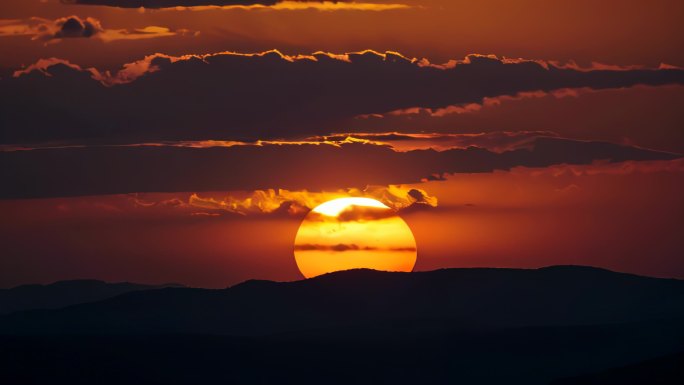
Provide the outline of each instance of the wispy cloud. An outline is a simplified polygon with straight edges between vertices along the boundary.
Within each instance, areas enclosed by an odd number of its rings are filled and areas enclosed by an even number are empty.
[[[336,252],[359,251],[379,251],[402,252],[415,252],[417,248],[405,247],[383,247],[365,246],[361,246],[354,244],[338,244],[334,245],[314,244],[298,244],[293,248],[297,251],[327,251]]]
[[[201,148],[165,146],[93,146],[0,152],[0,179],[5,182],[0,187],[0,198],[16,198],[85,195],[159,191],[207,191],[264,190],[263,195],[238,199],[202,202],[217,208],[223,207],[245,212],[261,207],[277,211],[286,200],[292,200],[288,193],[263,189],[282,188],[288,191],[304,189],[328,191],[349,187],[411,183],[423,180],[442,179],[445,173],[474,173],[507,170],[517,166],[540,167],[558,164],[590,164],[597,160],[607,159],[616,162],[628,160],[653,160],[676,159],[680,155],[603,142],[580,141],[547,137],[537,137],[523,147],[499,153],[476,147],[458,148],[443,151],[423,150],[399,152],[387,146],[370,143],[349,143],[341,145],[293,144],[253,145]],[[293,200],[302,206],[311,207],[304,196]],[[391,190],[382,190],[381,194],[390,194]]]
[[[484,97],[481,102],[455,105],[439,108],[427,108],[415,107],[391,111],[383,114],[360,115],[358,119],[379,118],[390,116],[423,115],[431,117],[443,117],[451,115],[474,113],[479,112],[483,109],[498,106],[505,102],[552,97],[559,99],[567,97],[579,97],[579,94],[597,91],[587,87],[581,88],[564,88],[548,91],[531,91],[519,92],[513,95],[501,95],[493,97]]]
[[[232,10],[258,10],[291,11],[306,10],[329,11],[387,11],[414,8],[414,6],[398,3],[376,3],[371,1],[363,2],[338,0],[334,1],[316,1],[242,0],[62,0],[62,2],[68,4],[108,6],[112,7],[183,11]]]
[[[184,29],[172,30],[166,27],[154,26],[149,26],[137,29],[105,29],[99,20],[91,17],[81,18],[77,16],[71,16],[52,20],[37,17],[21,20],[0,20],[0,36],[27,36],[34,40],[50,43],[58,42],[64,39],[81,38],[92,38],[107,42],[119,40],[136,40],[166,37],[181,35],[196,36],[198,32]]]
[[[281,214],[300,215],[327,201],[334,199],[353,196],[358,197],[367,197],[376,199],[396,210],[403,210],[418,204],[427,207],[436,207],[438,203],[436,197],[431,196],[424,190],[398,185],[390,185],[388,186],[369,186],[364,189],[342,189],[334,191],[328,191],[316,192],[304,190],[295,191],[280,189],[257,190],[246,196],[230,195],[223,197],[203,197],[198,194],[192,194],[189,198],[187,204],[193,207],[208,210],[216,210],[244,215],[265,214],[277,213]]]

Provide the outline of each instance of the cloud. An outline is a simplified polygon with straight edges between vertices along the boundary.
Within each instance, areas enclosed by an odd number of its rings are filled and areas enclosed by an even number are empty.
[[[527,149],[532,148],[536,139],[548,137],[560,137],[557,133],[549,131],[523,131],[521,132],[494,132],[471,134],[427,133],[401,133],[397,132],[381,133],[365,133],[361,132],[336,134],[303,138],[298,140],[259,140],[254,142],[238,141],[205,140],[197,141],[170,141],[122,144],[116,146],[123,147],[167,147],[190,148],[212,148],[221,147],[225,148],[242,146],[255,147],[306,145],[341,147],[348,144],[367,144],[377,146],[387,147],[399,152],[432,149],[438,151],[445,151],[453,149],[465,149],[469,147],[477,147],[500,153],[523,148]],[[0,145],[0,151],[20,151],[55,148],[76,148],[87,147],[83,144],[64,144],[56,145],[46,144],[33,146],[11,145]],[[33,69],[42,71],[46,62],[38,62]]]
[[[83,19],[77,16],[70,16],[54,20],[50,20],[36,17],[24,20],[3,20],[0,24],[0,36],[31,36],[32,40],[37,40],[47,42],[54,40],[68,38],[90,38],[105,31],[102,27],[100,21],[90,17]]]
[[[359,115],[378,114],[415,107],[438,109],[457,104],[480,103],[485,98],[529,92],[585,87],[597,89],[633,86],[637,84],[655,84],[684,83],[684,71],[672,69],[578,71],[541,65],[535,62],[479,58],[448,68],[435,68],[392,52],[382,54],[370,51],[340,55],[319,52],[311,55],[289,56],[275,50],[256,54],[224,53],[208,55],[173,56],[157,54],[129,64],[117,73],[75,67],[56,60],[54,65],[43,69],[42,73],[49,76],[39,76],[29,67],[15,73],[14,77],[0,80],[1,143],[10,144],[58,140],[141,141],[204,139],[227,140],[250,140],[295,137],[343,132],[347,123]],[[48,130],[57,121],[61,128]],[[51,112],[38,114],[30,112],[37,110]],[[41,89],[39,95],[29,91]]]
[[[414,108],[392,113],[368,115],[354,119],[345,126],[346,132],[384,133],[388,130],[403,133],[415,132],[427,127],[434,132],[455,132],[473,135],[496,132],[515,132],[546,131],[548,135],[570,138],[609,141],[680,153],[684,153],[684,134],[681,128],[683,120],[681,101],[684,96],[684,86],[678,85],[648,86],[638,85],[634,87],[597,90],[589,88],[564,89],[548,92],[530,92],[507,96],[485,98],[483,102],[466,105],[457,105],[439,109]],[[415,141],[407,142],[407,147],[419,142]]]
[[[74,16],[72,16],[67,18],[59,19],[54,23],[60,28],[54,35],[55,38],[74,38],[83,37],[87,38],[103,31],[103,30],[98,21],[92,18],[87,18],[86,20],[82,20]]]
[[[310,220],[324,222],[331,222],[335,223],[340,222],[370,222],[394,217],[396,215],[393,211],[385,209],[371,207],[351,206],[342,211],[334,218],[313,212],[308,218]]]
[[[514,95],[502,95],[494,97],[485,97],[480,103],[472,103],[461,105],[454,105],[436,109],[428,108],[415,107],[387,112],[386,114],[378,114],[362,115],[357,118],[361,119],[376,118],[382,118],[386,116],[421,115],[426,115],[430,117],[443,117],[456,114],[463,114],[480,112],[484,108],[489,108],[499,106],[503,103],[528,99],[551,97],[559,99],[567,97],[578,97],[582,93],[595,92],[593,89],[585,87],[583,88],[565,88],[549,91],[533,91],[519,92]],[[613,69],[616,71],[624,69]]]
[[[352,196],[373,198],[378,200],[394,210],[403,210],[411,207],[416,204],[431,207],[437,207],[437,198],[429,195],[426,191],[399,185],[380,186],[374,185],[361,189],[353,188],[330,191],[315,192],[305,190],[293,191],[282,189],[257,190],[247,196],[229,195],[222,197],[201,197],[196,193],[191,195],[188,200],[189,207],[228,212],[243,215],[266,214],[276,214],[299,215],[306,213],[315,207],[325,202],[333,199]]]
[[[65,60],[56,58],[50,58],[48,59],[41,59],[26,68],[26,69],[14,72],[14,75],[17,76],[34,72],[38,72],[43,74],[46,76],[52,76],[49,71],[53,66],[59,65],[66,69],[67,68],[80,72],[82,71],[81,67],[73,64]]]
[[[338,244],[334,245],[312,244],[298,244],[294,246],[294,251],[327,251],[336,252],[359,251],[377,251],[412,252],[416,251],[416,248],[405,247],[389,248],[384,248],[368,246],[361,246],[354,244]]]
[[[394,215],[398,212],[413,211],[417,205],[422,209],[437,207],[437,198],[420,188],[401,185],[392,185],[384,186],[375,185],[360,189],[355,188],[321,191],[273,189],[250,191],[209,192],[191,193],[186,192],[170,193],[139,193],[102,196],[83,199],[88,204],[60,203],[57,208],[61,212],[75,214],[85,214],[104,210],[110,213],[128,212],[138,210],[141,216],[163,215],[161,216],[186,215],[200,217],[211,217],[234,218],[251,217],[255,218],[288,217],[303,218],[315,207],[329,200],[345,197],[365,197],[379,200],[392,209],[386,210],[386,215]]]
[[[444,151],[422,150],[399,152],[387,146],[369,143],[323,144],[280,144],[201,148],[158,146],[88,146],[0,152],[0,199],[149,192],[264,190],[261,196],[251,197],[245,202],[230,200],[218,204],[239,211],[262,207],[266,211],[278,209],[289,199],[307,207],[314,203],[302,197],[288,198],[288,194],[269,190],[277,187],[286,190],[324,190],[375,185],[414,183],[423,180],[442,179],[444,174],[490,172],[494,170],[508,170],[517,166],[540,167],[561,164],[589,164],[602,159],[618,162],[629,160],[665,160],[679,158],[679,155],[602,142],[589,142],[546,137],[538,137],[526,147],[498,153],[477,147],[459,148]],[[431,200],[414,192],[410,195],[402,190],[382,189],[375,194],[398,205],[418,202],[431,204]],[[296,206],[290,206],[282,210],[296,210]]]
[[[525,167],[517,167],[510,170],[512,175],[549,176],[555,177],[570,176],[579,177],[583,176],[606,175],[618,175],[645,174],[665,172],[670,173],[680,173],[684,172],[684,158],[667,161],[628,161],[616,163],[612,163],[603,161],[595,162],[589,165],[555,165],[540,169],[536,169]]]
[[[397,132],[383,133],[348,133],[306,138],[311,141],[318,140],[324,142],[339,143],[343,140],[350,141],[356,141],[388,146],[397,151],[409,151],[423,149],[431,149],[442,151],[458,148],[478,147],[499,153],[524,148],[530,148],[536,139],[542,137],[559,137],[556,133],[549,131],[522,131],[518,132],[502,132],[454,134],[446,133],[401,133]]]
[[[188,10],[194,11],[217,10],[287,10],[291,11],[302,10],[337,11],[343,10],[366,11],[383,11],[412,8],[412,6],[401,4],[347,1],[304,1],[256,0],[61,0],[67,4],[90,5],[97,5],[124,8],[132,8],[181,11]]]
[[[107,29],[103,28],[100,21],[92,17],[82,18],[74,15],[53,20],[38,18],[32,18],[24,20],[6,20],[0,21],[0,36],[30,36],[34,40],[50,43],[58,42],[63,39],[82,38],[94,38],[106,42],[121,40],[137,40],[182,35],[196,36],[198,32],[190,31],[185,29],[171,30],[165,27],[149,26],[143,28],[130,30],[122,29]],[[56,63],[64,63],[65,61],[57,59]],[[81,68],[77,66],[72,65],[74,69]]]
[[[61,0],[62,3],[69,4],[106,6],[124,8],[148,8],[152,9],[163,8],[169,8],[183,6],[222,6],[259,4],[260,5],[275,5],[279,0]]]

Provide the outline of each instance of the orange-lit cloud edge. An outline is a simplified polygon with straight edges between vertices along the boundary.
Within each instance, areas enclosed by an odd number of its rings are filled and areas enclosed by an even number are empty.
[[[299,139],[259,140],[252,142],[225,140],[204,140],[170,141],[101,145],[93,144],[58,144],[44,143],[33,145],[0,145],[0,152],[30,151],[49,149],[88,148],[127,147],[167,147],[205,149],[211,148],[250,147],[267,147],[271,146],[288,147],[295,149],[300,146],[328,146],[338,148],[349,145],[363,145],[385,147],[399,153],[420,150],[431,150],[440,152],[458,149],[477,148],[483,149],[496,153],[501,153],[523,149],[533,150],[535,140],[539,138],[552,138],[563,139],[575,142],[597,142],[591,139],[586,140],[566,138],[553,131],[498,131],[474,133],[426,132],[407,132],[391,131],[389,132],[358,132],[332,133],[328,135],[306,137]],[[651,150],[678,155],[678,153],[648,148],[630,143],[628,147]]]
[[[415,107],[390,111],[384,114],[373,114],[361,115],[356,118],[360,119],[383,118],[389,116],[426,115],[430,117],[444,117],[450,115],[479,112],[483,109],[498,106],[505,102],[516,101],[527,99],[536,99],[550,97],[559,99],[575,97],[574,98],[580,97],[582,94],[602,92],[589,87],[581,87],[579,88],[564,88],[553,90],[548,92],[540,90],[519,92],[514,95],[501,95],[493,97],[484,97],[481,103],[473,103],[458,105],[453,105],[442,108],[434,108]],[[649,86],[640,86],[644,88]]]
[[[453,59],[443,64],[432,63],[426,58],[410,58],[396,51],[387,51],[383,53],[371,49],[343,54],[320,51],[308,54],[287,55],[276,49],[253,53],[246,53],[227,51],[205,54],[189,54],[176,56],[159,53],[148,55],[140,60],[124,64],[120,70],[114,73],[110,71],[101,71],[93,67],[84,68],[67,60],[54,57],[43,59],[14,72],[12,76],[16,78],[37,71],[49,76],[48,70],[52,65],[62,64],[76,70],[90,73],[91,77],[106,86],[112,86],[130,83],[147,74],[156,72],[160,69],[152,63],[157,59],[165,59],[173,63],[181,61],[194,60],[205,61],[209,58],[219,56],[261,57],[269,55],[275,56],[284,61],[291,62],[304,60],[317,61],[322,58],[351,63],[354,56],[371,54],[385,61],[395,61],[400,60],[421,67],[428,67],[445,70],[454,68],[459,65],[471,64],[474,58],[485,58],[498,61],[504,64],[534,63],[545,69],[569,69],[582,72],[599,71],[626,71],[638,69],[655,71],[660,70],[684,70],[683,68],[661,63],[658,67],[609,65],[595,62],[589,67],[581,67],[574,62],[562,63],[556,61],[516,58],[499,57],[495,55],[469,54],[462,60]]]
[[[254,4],[250,5],[206,6],[182,6],[154,9],[148,9],[142,8],[140,12],[151,11],[157,12],[162,11],[208,11],[217,10],[230,11],[234,10],[253,11],[294,11],[313,10],[325,12],[340,11],[375,11],[375,12],[421,8],[422,7],[398,3],[385,3],[329,1],[289,1],[285,0],[272,5]]]
[[[274,4],[260,4],[256,1],[252,4],[247,4],[224,5],[189,5],[141,7],[135,8],[128,6],[114,6],[109,4],[83,3],[79,3],[75,0],[61,0],[66,4],[72,4],[84,6],[102,6],[134,10],[141,13],[150,12],[187,11],[233,11],[237,10],[242,11],[301,11],[312,10],[325,12],[338,11],[373,11],[377,12],[397,10],[416,9],[424,8],[421,6],[404,4],[402,3],[377,3],[369,1],[332,1],[328,0],[320,1],[298,1],[288,0],[278,1]]]
[[[321,191],[274,189],[192,193],[142,193],[111,195],[88,196],[69,198],[48,198],[56,202],[58,211],[65,215],[93,215],[104,214],[119,215],[123,213],[131,213],[157,215],[175,215],[199,217],[235,217],[239,218],[250,217],[254,218],[285,217],[303,218],[314,208],[326,202],[341,198],[369,198],[381,202],[393,213],[434,208],[438,206],[438,200],[419,187],[408,185],[389,185],[385,186],[375,185],[361,189],[355,188]]]
[[[388,186],[368,186],[363,189],[352,188],[329,191],[314,192],[305,190],[293,191],[282,189],[257,190],[247,194],[230,193],[222,197],[201,196],[197,193],[191,194],[187,201],[182,203],[176,207],[183,207],[244,215],[269,214],[282,214],[299,216],[324,203],[334,199],[352,197],[372,198],[384,204],[395,211],[404,210],[416,205],[423,207],[437,207],[438,203],[437,198],[429,195],[425,190],[404,185],[390,185]],[[144,207],[156,206],[161,202],[146,202],[137,197],[132,197],[133,203]]]
[[[351,188],[323,191],[269,189],[250,191],[238,191],[190,193],[142,193],[118,195],[107,195],[72,198],[51,198],[60,202],[59,210],[66,213],[79,209],[79,202],[91,202],[86,207],[89,214],[93,214],[92,210],[114,214],[132,210],[160,214],[185,215],[210,218],[228,216],[264,218],[276,216],[302,218],[314,208],[323,203],[337,198],[358,197],[375,199],[399,213],[403,213],[426,210],[450,209],[449,205],[440,204],[440,198],[429,191],[431,186],[459,181],[458,174],[445,174],[441,180],[437,181],[381,186],[368,186],[363,189]],[[599,176],[624,176],[662,173],[680,176],[684,175],[684,158],[670,160],[646,161],[629,161],[614,163],[598,161],[588,165],[570,165],[564,164],[539,168],[519,166],[507,171],[496,171],[482,175],[483,179],[490,175],[505,175],[535,179],[544,177],[549,178],[575,178]]]
[[[61,145],[42,144],[33,146],[23,145],[0,145],[0,152],[28,151],[48,149],[59,149],[97,147],[169,147],[203,149],[210,148],[288,146],[295,150],[300,146],[327,146],[339,148],[348,145],[361,144],[371,146],[386,147],[397,153],[421,150],[431,150],[439,152],[457,149],[480,148],[499,153],[521,149],[532,149],[536,138],[552,137],[562,139],[558,134],[548,131],[542,131],[474,133],[455,134],[451,133],[414,133],[398,132],[348,133],[337,133],[326,136],[319,136],[309,137],[299,140],[261,140],[254,142],[247,142],[216,140],[209,140],[166,142],[154,142],[114,145],[83,145],[79,144]]]

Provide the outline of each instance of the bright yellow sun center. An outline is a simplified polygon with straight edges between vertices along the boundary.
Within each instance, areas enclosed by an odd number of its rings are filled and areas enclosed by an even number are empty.
[[[334,199],[315,207],[306,217],[299,228],[295,241],[294,251],[296,263],[304,276],[308,278],[335,271],[364,268],[386,271],[412,271],[416,261],[417,252],[415,240],[409,227],[392,209],[375,199],[354,197]]]
[[[332,200],[319,205],[313,209],[314,212],[323,214],[327,216],[335,217],[345,210],[352,206],[367,207],[371,207],[383,209],[389,209],[389,207],[374,199],[368,198],[353,197],[349,198],[341,198]]]

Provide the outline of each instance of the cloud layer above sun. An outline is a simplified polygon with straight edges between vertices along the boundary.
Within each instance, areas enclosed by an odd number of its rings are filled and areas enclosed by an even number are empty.
[[[44,60],[14,73],[13,77],[0,80],[0,111],[4,128],[0,139],[4,144],[64,140],[100,140],[106,136],[108,141],[147,141],[189,139],[261,139],[344,132],[346,123],[358,116],[390,113],[414,108],[441,109],[460,104],[467,106],[496,96],[574,88],[607,89],[638,85],[684,84],[684,70],[666,68],[646,69],[585,69],[559,66],[546,62],[502,59],[486,56],[471,55],[464,60],[435,65],[425,60],[410,59],[392,52],[382,54],[371,51],[340,55],[319,52],[311,55],[289,56],[272,51],[257,54],[223,53],[208,55],[171,56],[156,54],[126,65],[118,72],[101,71],[93,68],[85,69],[58,59]],[[27,114],[34,109],[51,111],[45,114]],[[59,121],[60,131],[45,128]],[[34,95],[29,91],[38,87],[43,91]],[[66,88],[70,91],[67,97],[62,97]]]
[[[617,162],[629,160],[666,160],[678,158],[682,155],[602,142],[589,142],[539,136],[503,152],[495,152],[479,147],[453,148],[443,151],[427,150],[397,151],[383,143],[350,141],[340,144],[334,142],[308,143],[288,143],[206,147],[183,147],[153,144],[126,146],[91,146],[61,147],[27,150],[9,150],[0,152],[0,179],[7,181],[0,188],[0,198],[30,198],[161,191],[210,191],[248,189],[332,189],[354,187],[361,188],[367,185],[409,183],[425,180],[439,180],[449,173],[477,173],[511,169],[517,166],[542,167],[559,164],[590,164],[600,160]],[[487,136],[480,139],[486,144]]]

